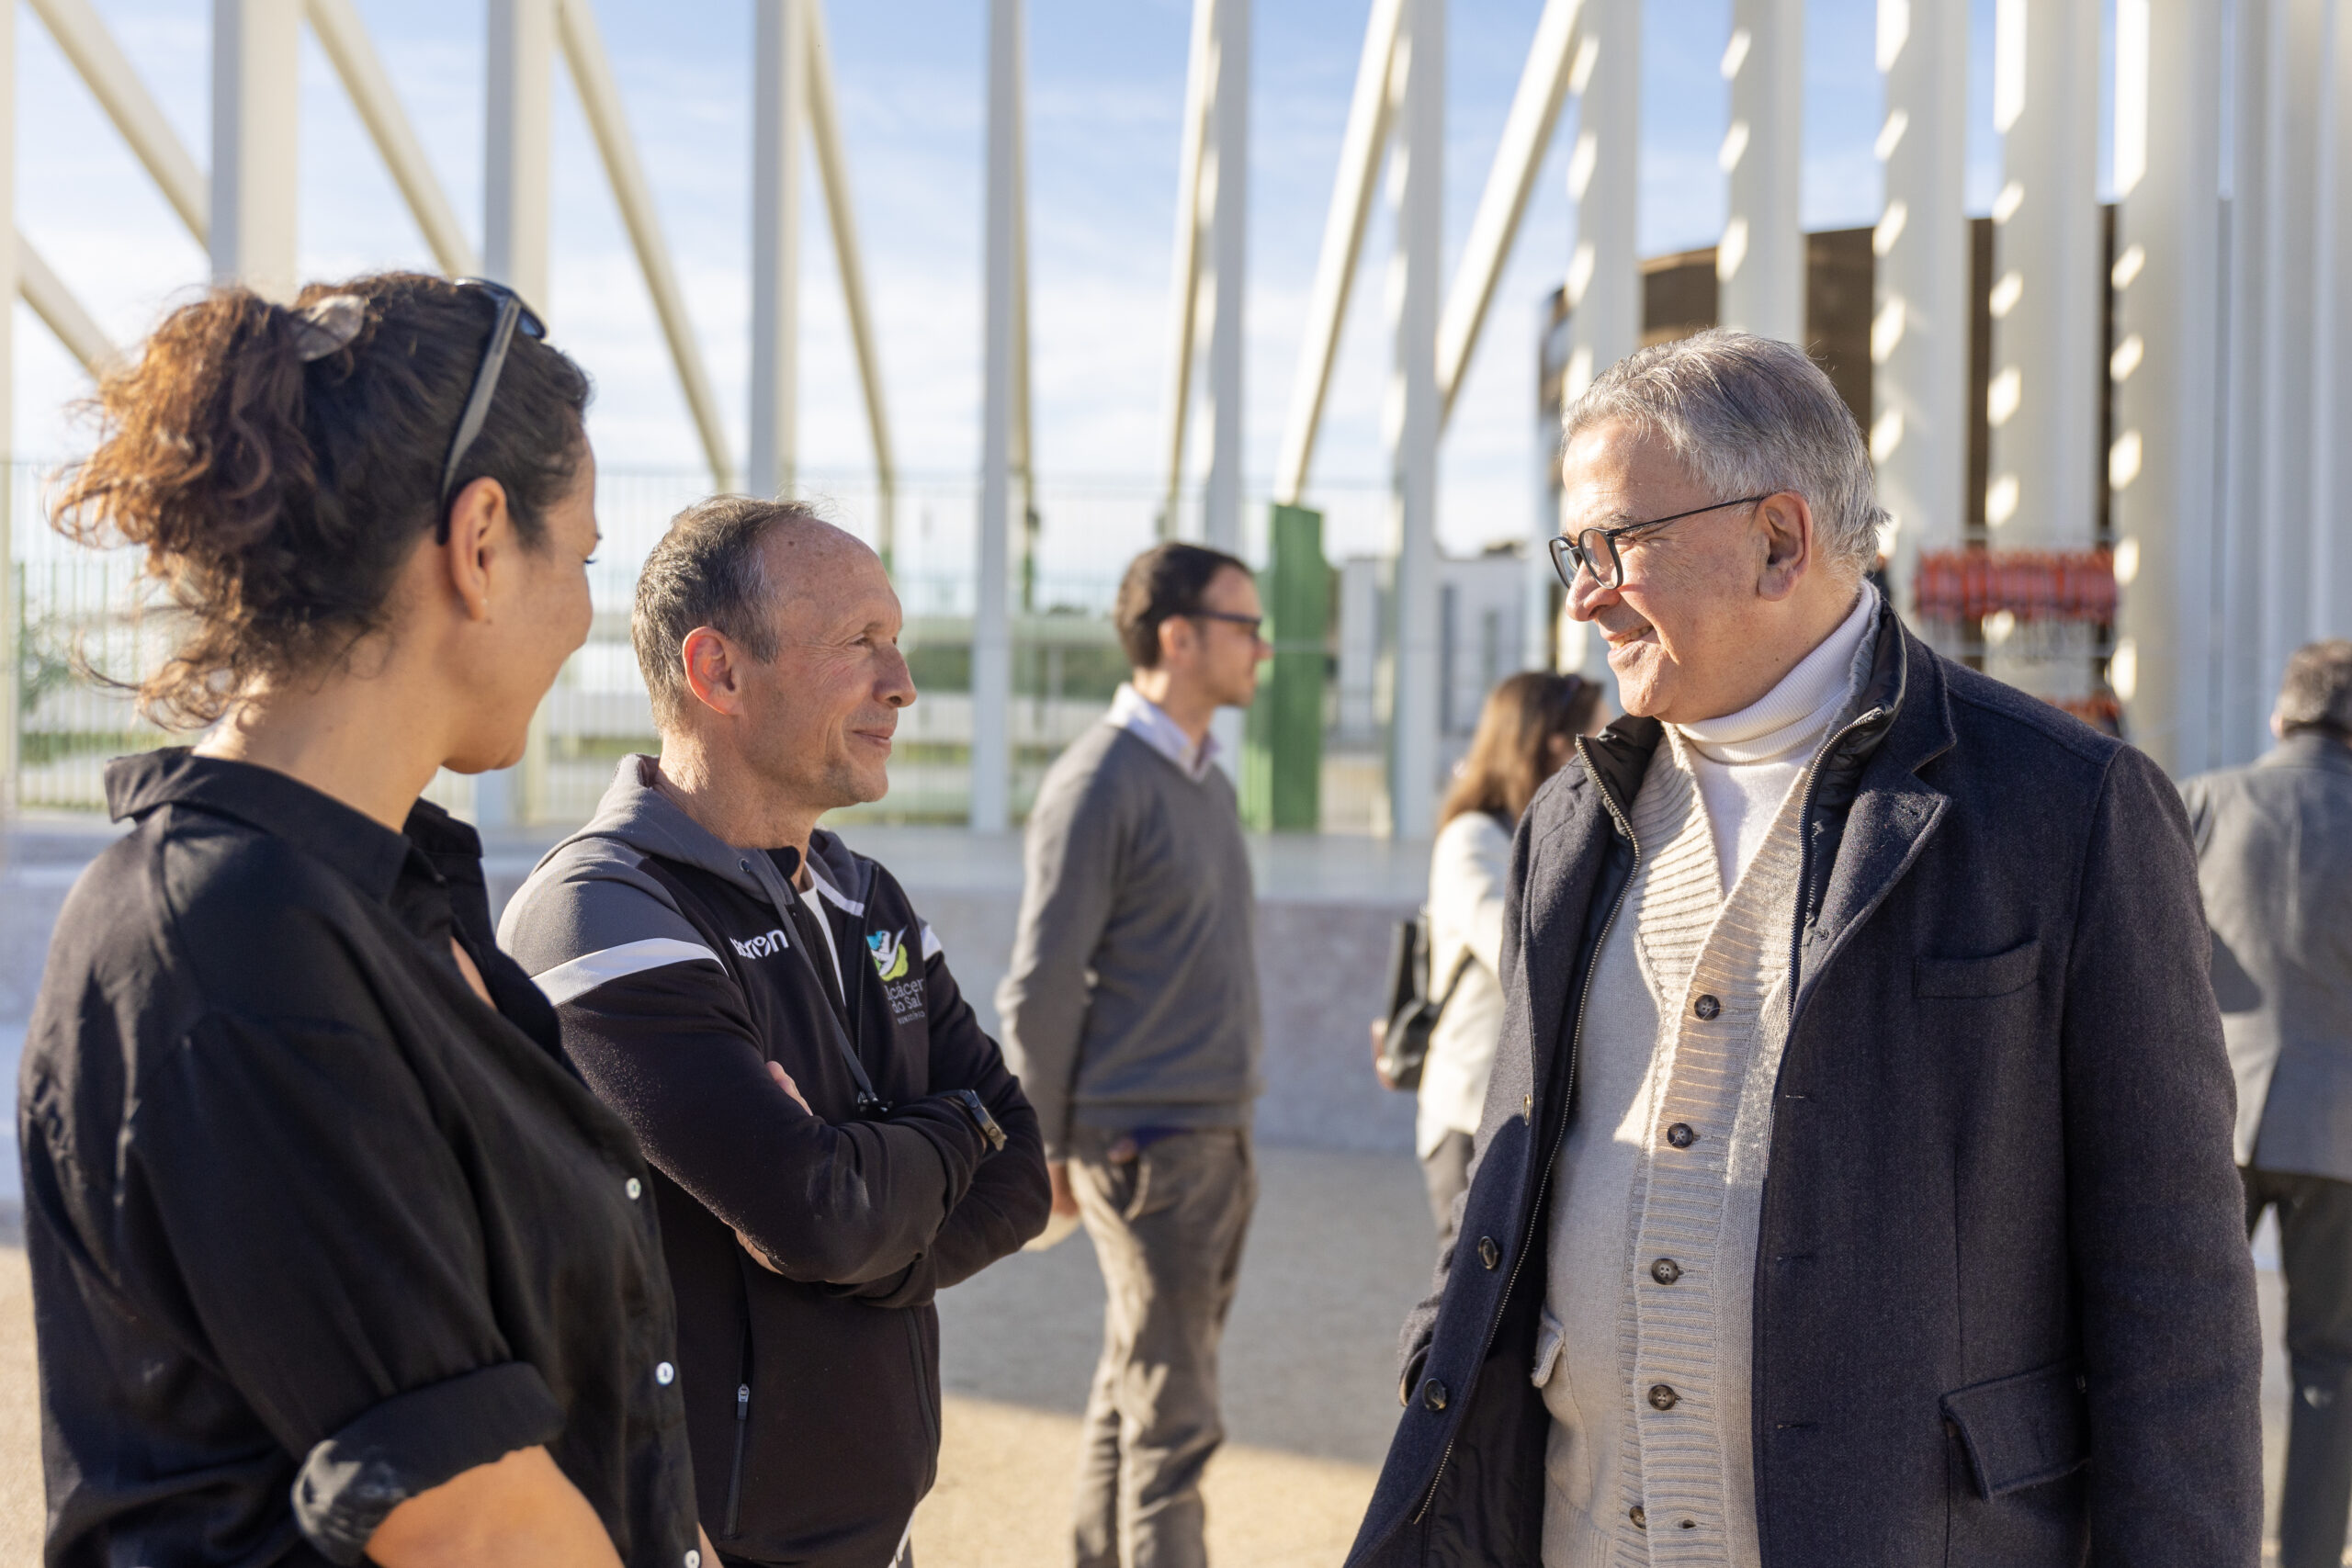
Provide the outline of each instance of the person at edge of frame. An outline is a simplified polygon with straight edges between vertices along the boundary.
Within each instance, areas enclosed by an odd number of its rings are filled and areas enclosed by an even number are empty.
[[[1252,881],[1232,783],[1218,763],[1212,721],[1219,706],[1247,707],[1268,647],[1255,579],[1237,558],[1195,545],[1168,542],[1140,555],[1125,572],[1113,615],[1132,671],[1103,721],[1069,747],[1047,773],[1026,828],[1024,889],[1011,967],[997,994],[1007,1052],[1039,1111],[1058,1216],[1083,1218],[1107,1288],[1103,1344],[1084,1416],[1072,1548],[1078,1568],[1197,1568],[1206,1561],[1200,1476],[1223,1437],[1216,1360],[1258,1186],[1250,1130],[1261,1048]]]
[[[705,1568],[674,1364],[674,1319],[643,1161],[628,1131],[564,1066],[551,1009],[493,940],[477,834],[419,795],[441,768],[471,774],[517,761],[533,711],[590,627],[596,468],[582,422],[590,383],[508,288],[390,273],[303,288],[290,308],[226,287],[175,310],[96,396],[102,439],[64,483],[57,525],[80,542],[136,545],[178,609],[175,646],[138,688],[146,713],[206,737],[108,764],[108,808],[131,827],[82,874],[56,926],[20,1071],[18,1125],[40,1361],[50,1564]]]
[[[1863,581],[1882,522],[1862,433],[1824,374],[1793,344],[1714,329],[1634,353],[1607,369],[1564,417],[1565,535],[1552,546],[1576,616],[1601,630],[1625,711],[1540,791],[1516,832],[1504,944],[1505,1027],[1454,1239],[1401,1337],[1403,1415],[1349,1562],[1356,1568],[1501,1562],[1568,1568],[1670,1560],[1759,1568],[1884,1568],[1895,1564],[2256,1568],[2262,1528],[2259,1332],[2231,1136],[2233,1097],[2187,818],[2177,791],[2151,759],[2040,701],[1934,654]]]
[[[911,1518],[936,1475],[941,1432],[937,1294],[1017,1249],[1046,1224],[1049,1197],[1035,1114],[957,987],[941,943],[890,872],[816,823],[826,810],[883,797],[898,716],[917,695],[899,649],[900,604],[874,551],[800,504],[721,496],[685,509],[650,554],[637,586],[631,632],[662,745],[660,757],[626,756],[592,821],[548,852],[506,908],[501,936],[555,1005],[566,1052],[646,1148],[678,1311],[679,1367],[701,1508],[724,1562],[844,1568],[911,1563]]]
[[[2279,1515],[2280,1568],[2338,1568],[2352,1515],[2352,640],[2309,644],[2290,657],[2270,723],[2278,746],[2253,765],[2195,776],[2182,786],[2199,852],[2200,884],[2213,942],[2211,976],[2237,1085],[2236,1157],[2245,1190],[2245,1225],[2250,1235],[2266,1209],[2277,1208],[2286,1295],[2286,1341],[2293,1394]]]

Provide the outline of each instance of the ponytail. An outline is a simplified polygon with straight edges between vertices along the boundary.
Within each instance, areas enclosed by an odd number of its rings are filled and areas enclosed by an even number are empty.
[[[257,684],[322,669],[387,622],[391,587],[414,548],[437,522],[439,472],[492,321],[483,299],[438,278],[393,273],[307,288],[291,310],[240,288],[220,288],[167,315],[132,365],[106,376],[86,409],[100,428],[96,449],[67,477],[52,521],[61,534],[89,546],[134,545],[188,626],[167,662],[133,686],[142,714],[166,727],[201,728]],[[581,422],[590,390],[584,374],[558,350],[524,339],[512,349],[489,414],[458,478],[497,477],[526,544],[539,542],[545,508],[569,491],[586,449]]]

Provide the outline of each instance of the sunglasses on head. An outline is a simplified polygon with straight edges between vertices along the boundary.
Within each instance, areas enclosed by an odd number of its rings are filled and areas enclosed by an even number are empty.
[[[446,461],[438,491],[438,517],[435,533],[436,544],[446,544],[450,536],[449,508],[461,463],[479,435],[485,422],[503,367],[516,333],[542,342],[546,334],[543,321],[512,288],[492,280],[469,277],[454,280],[456,288],[483,295],[494,302],[497,311]]]

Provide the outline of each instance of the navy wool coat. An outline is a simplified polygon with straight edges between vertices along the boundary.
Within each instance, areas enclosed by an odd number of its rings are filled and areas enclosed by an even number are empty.
[[[2208,974],[2209,944],[2186,818],[2173,785],[2147,757],[2039,702],[1939,657],[1885,616],[1863,715],[1827,743],[1811,785],[1789,996],[1793,1020],[1777,1084],[1754,1291],[1752,1448],[1762,1559],[1768,1568],[2255,1567],[2260,1541],[2259,1336],[2232,1136],[2234,1094]],[[1662,732],[1655,720],[1620,719],[1541,791],[1517,832],[1503,959],[1508,1007],[1470,1190],[1433,1292],[1405,1326],[1404,1415],[1350,1562],[1351,1568],[1539,1562],[1548,1414],[1532,1381],[1551,1204],[1579,1200],[1551,1183],[1575,1086],[1582,998],[1598,945],[1635,868],[1625,809]]]

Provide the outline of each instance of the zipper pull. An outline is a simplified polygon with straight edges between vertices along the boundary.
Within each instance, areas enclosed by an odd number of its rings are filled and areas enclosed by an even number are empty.
[[[738,1386],[736,1418],[740,1424],[748,1419],[748,1405],[751,1391],[747,1382]]]

